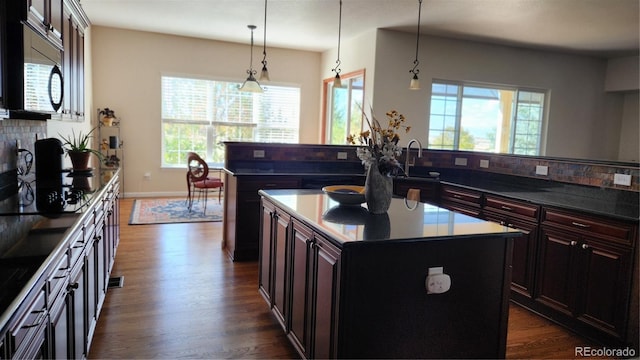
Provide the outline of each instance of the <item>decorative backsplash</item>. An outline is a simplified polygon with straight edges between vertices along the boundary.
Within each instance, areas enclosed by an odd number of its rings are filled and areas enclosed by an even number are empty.
[[[453,168],[534,178],[570,184],[574,184],[628,191],[640,192],[640,165],[628,164],[609,164],[569,159],[558,159],[496,154],[438,150],[434,151],[423,150],[422,158],[415,158],[415,165],[440,169]],[[356,155],[356,146],[289,144],[277,144],[228,142],[224,145],[233,147],[232,158],[227,158],[225,163],[251,162],[255,164],[274,162],[290,163],[298,162],[303,167],[311,163],[331,162],[336,167],[343,164],[357,165],[361,162]],[[614,184],[614,174],[631,175],[631,186],[626,186]],[[547,175],[536,175],[536,166],[546,167]],[[399,160],[404,163],[406,148]],[[411,156],[415,157],[418,150],[412,149]]]
[[[20,148],[27,150],[34,154],[36,137],[41,138],[46,137],[46,122],[42,121],[16,120],[0,120],[0,194],[13,191],[14,194],[17,189],[17,179],[18,157],[17,155],[18,143]],[[0,254],[7,250],[13,243],[21,238],[40,218],[39,216],[0,216]]]

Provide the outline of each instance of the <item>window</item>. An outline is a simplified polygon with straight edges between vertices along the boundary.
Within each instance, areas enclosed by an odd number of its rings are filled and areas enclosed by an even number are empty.
[[[162,167],[185,167],[187,152],[193,151],[198,153],[209,163],[224,164],[224,141],[253,141],[264,142],[297,143],[299,138],[300,92],[299,87],[268,86],[263,93],[248,93],[237,91],[241,83],[204,79],[162,76],[161,92],[162,102]]]
[[[362,109],[364,98],[364,70],[342,76],[342,82],[343,86],[338,88],[333,87],[333,78],[325,80],[325,97],[327,101],[325,112],[325,143],[337,145],[346,145],[348,134],[359,134],[362,130]]]
[[[462,150],[529,155],[540,155],[544,117],[545,91],[447,82],[434,82],[432,86],[431,109],[429,127],[429,149],[436,149]]]

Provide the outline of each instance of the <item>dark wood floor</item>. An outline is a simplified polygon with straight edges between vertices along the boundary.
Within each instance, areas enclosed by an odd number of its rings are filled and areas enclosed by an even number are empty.
[[[133,200],[123,198],[121,214],[121,240],[112,276],[124,276],[124,287],[109,289],[89,354],[91,358],[298,358],[257,289],[258,267],[256,262],[232,263],[221,248],[222,223],[204,223],[127,226]],[[509,329],[507,343],[507,359],[573,359],[575,346],[596,346],[589,342],[516,305],[510,307]]]

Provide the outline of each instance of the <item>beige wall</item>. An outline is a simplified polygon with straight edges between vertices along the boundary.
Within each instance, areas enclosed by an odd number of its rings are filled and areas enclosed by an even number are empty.
[[[429,109],[430,85],[432,78],[484,82],[512,85],[523,85],[550,90],[551,98],[545,150],[547,156],[618,160],[634,160],[638,142],[637,94],[604,93],[607,60],[597,58],[425,36],[421,37],[419,66],[422,90],[408,91],[415,51],[415,35],[385,30],[373,30],[352,38],[342,38],[341,50],[342,74],[365,68],[365,102],[373,106],[376,114],[383,114],[390,109],[396,109],[405,114],[413,128],[409,138],[417,138],[425,144]],[[248,65],[248,45],[93,26],[90,32],[90,53],[88,68],[92,74],[93,94],[88,96],[88,114],[94,117],[95,108],[111,107],[122,120],[122,139],[125,145],[125,196],[181,195],[184,191],[184,171],[160,168],[160,77],[162,73],[193,75],[228,80],[242,80]],[[302,91],[300,143],[319,143],[321,138],[322,80],[333,77],[331,69],[335,67],[336,49],[320,53],[271,48],[268,52],[269,69],[275,84],[300,84]],[[254,67],[258,68],[261,55],[261,46],[254,47]],[[151,173],[150,181],[143,178],[146,172]]]
[[[411,78],[410,70],[415,56],[415,35],[379,29],[375,38],[375,69],[367,69],[367,75],[375,78],[375,84],[367,87],[366,99],[372,99],[376,114],[383,114],[390,109],[395,109],[405,114],[413,127],[410,136],[417,138],[425,145],[427,141],[430,86],[432,79],[442,79],[526,86],[550,90],[549,121],[545,149],[548,156],[596,159],[623,160],[619,152],[621,134],[625,132],[622,126],[622,108],[625,103],[625,95],[621,93],[604,93],[604,86],[607,61],[599,58],[541,51],[428,36],[421,36],[420,47],[420,75],[422,90],[412,91],[407,89]],[[331,76],[329,64],[336,58],[334,52],[324,52],[323,57],[323,77]],[[367,52],[362,60],[355,59],[351,62],[343,61],[343,71],[351,71],[371,56]],[[626,142],[638,144],[638,131],[630,133]],[[349,54],[349,46],[341,52]],[[628,116],[628,122],[633,123],[633,119]]]
[[[246,71],[249,65],[249,46],[247,45],[103,27],[92,26],[93,109],[108,107],[114,110],[121,119],[121,139],[124,143],[124,184],[125,196],[186,195],[185,170],[161,169],[161,126],[160,79],[162,73],[202,76],[223,80],[242,81],[246,76]],[[314,143],[318,141],[320,94],[320,53],[272,48],[267,48],[267,57],[272,84],[301,85],[301,96],[300,143]],[[262,52],[262,47],[255,46],[253,66],[259,69]],[[151,173],[150,180],[145,180],[144,173]]]

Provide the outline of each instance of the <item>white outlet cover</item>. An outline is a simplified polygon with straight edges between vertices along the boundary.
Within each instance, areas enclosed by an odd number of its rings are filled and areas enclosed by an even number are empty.
[[[449,291],[451,284],[451,277],[447,274],[443,273],[443,267],[434,267],[428,269],[428,275],[425,281],[425,286],[428,294],[440,294]]]
[[[347,152],[338,152],[337,155],[337,159],[342,160],[348,159],[347,158],[347,154],[348,156]]]
[[[616,173],[615,175],[614,173],[614,184],[618,185],[627,186],[631,186],[631,182],[632,176],[628,174],[620,174]]]
[[[489,160],[483,159],[481,159],[479,164],[480,168],[488,168],[489,166]]]
[[[263,150],[253,150],[253,157],[256,158],[264,158],[265,156],[265,151]]]
[[[538,165],[536,167],[536,175],[544,175],[544,176],[548,175],[548,166]]]
[[[455,165],[460,166],[467,166],[467,158],[455,158]]]

